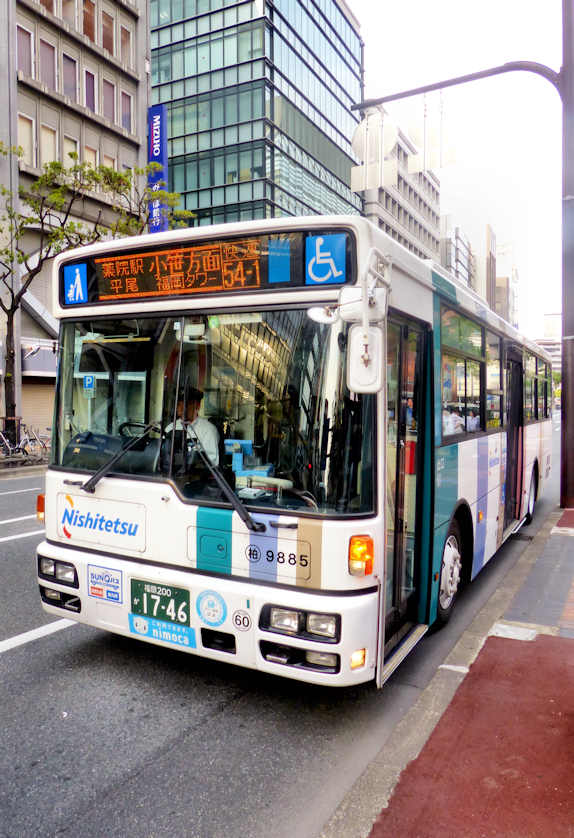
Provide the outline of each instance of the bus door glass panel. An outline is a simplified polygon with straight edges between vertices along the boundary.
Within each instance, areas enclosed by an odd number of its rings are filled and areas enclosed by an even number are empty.
[[[519,516],[518,499],[520,495],[521,450],[522,440],[523,392],[523,374],[522,363],[508,357],[506,364],[506,416],[507,438],[507,454],[505,501],[505,527]]]
[[[420,369],[422,334],[412,328],[389,323],[387,345],[387,483],[386,491],[387,563],[385,590],[385,606],[388,634],[407,618],[408,605],[416,589],[416,519],[418,436],[420,404]]]

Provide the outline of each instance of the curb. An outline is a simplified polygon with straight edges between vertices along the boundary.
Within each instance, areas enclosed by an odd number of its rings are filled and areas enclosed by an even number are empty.
[[[321,831],[319,838],[367,838],[381,810],[387,807],[391,796],[401,774],[408,764],[417,757],[447,708],[495,624],[502,621],[502,617],[526,579],[562,512],[559,508],[549,513],[531,542],[504,578],[503,582],[466,629],[414,704],[397,724],[375,758],[349,790]],[[535,627],[541,633],[548,633],[548,627]]]

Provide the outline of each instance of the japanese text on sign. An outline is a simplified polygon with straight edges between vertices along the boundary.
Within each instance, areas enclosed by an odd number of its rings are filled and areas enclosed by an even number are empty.
[[[98,283],[98,297],[99,301],[143,297],[166,296],[199,292],[236,291],[261,288],[261,241],[257,239],[242,239],[232,241],[216,242],[194,247],[179,247],[174,249],[119,256],[107,256],[95,260]]]

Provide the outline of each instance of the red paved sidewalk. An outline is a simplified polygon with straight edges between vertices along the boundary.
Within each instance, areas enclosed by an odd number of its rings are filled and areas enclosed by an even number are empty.
[[[530,642],[489,636],[485,645],[420,754],[402,773],[388,806],[377,818],[369,838],[435,838],[574,838],[574,639],[540,635]]]

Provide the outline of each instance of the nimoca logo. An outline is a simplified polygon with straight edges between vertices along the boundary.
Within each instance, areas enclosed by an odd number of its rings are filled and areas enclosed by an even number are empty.
[[[65,495],[68,506],[64,508],[62,519],[62,528],[65,536],[71,540],[73,530],[86,530],[104,532],[120,535],[135,537],[140,524],[122,520],[119,516],[115,517],[106,515],[100,512],[92,513],[83,511],[75,506],[73,499],[70,495]]]

